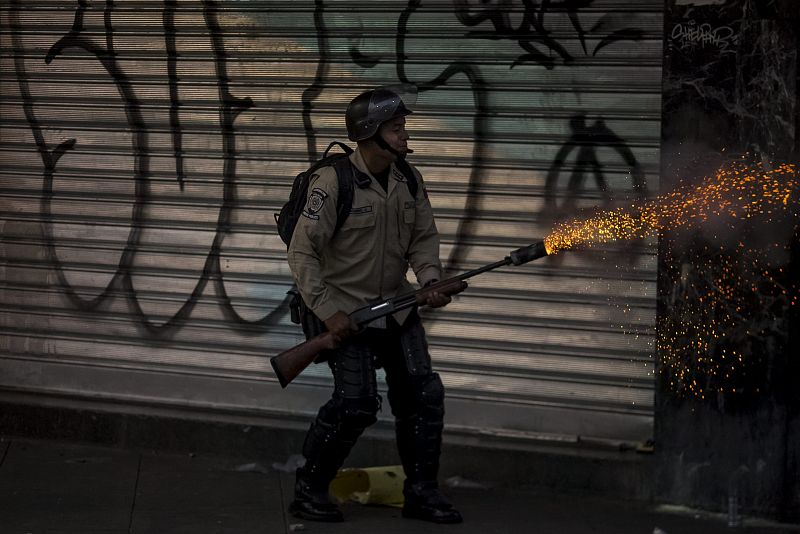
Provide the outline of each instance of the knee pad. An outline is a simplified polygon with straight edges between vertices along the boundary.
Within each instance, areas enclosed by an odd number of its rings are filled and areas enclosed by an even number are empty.
[[[302,449],[303,456],[313,464],[320,451],[320,447],[324,446],[329,442],[338,436],[337,427],[317,418],[311,426],[305,437]]]
[[[421,408],[437,408],[443,406],[444,400],[444,388],[440,376],[436,373],[431,373],[422,380],[417,390],[417,399]]]
[[[346,398],[341,400],[340,409],[341,422],[343,426],[350,428],[357,428],[364,429],[377,421],[377,414],[381,406],[381,397],[377,395],[375,396],[369,396],[353,398]]]
[[[444,415],[444,388],[438,373],[432,373],[421,377],[412,377],[411,388],[401,391],[394,391],[391,400],[394,415],[399,419],[403,419],[417,415],[422,415],[426,418],[440,419]]]
[[[411,323],[408,327],[404,328],[400,338],[401,345],[408,373],[413,376],[427,377],[431,372],[431,361],[424,329],[418,318],[414,320],[410,319]]]

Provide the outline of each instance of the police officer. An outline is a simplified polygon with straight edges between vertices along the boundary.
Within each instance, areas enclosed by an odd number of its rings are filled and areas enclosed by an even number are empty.
[[[361,306],[414,290],[405,277],[410,265],[421,287],[440,279],[439,239],[430,203],[419,172],[403,161],[410,152],[405,122],[415,95],[413,87],[405,86],[407,94],[392,86],[365,91],[350,102],[345,114],[348,137],[359,145],[350,157],[355,183],[351,212],[340,228],[336,229],[338,180],[333,167],[321,168],[308,187],[308,203],[295,229],[288,251],[289,266],[304,302],[341,345],[327,357],[334,381],[333,396],[319,411],[308,432],[302,449],[306,464],[297,470],[294,499],[289,512],[300,518],[323,521],[342,521],[342,512],[329,498],[328,487],[361,433],[374,422],[382,403],[376,384],[375,368],[384,367],[389,401],[396,423],[396,440],[405,475],[403,516],[441,523],[461,523],[461,515],[439,491],[437,483],[444,410],[444,390],[438,374],[432,371],[425,333],[415,309],[406,309],[384,319],[372,322],[360,335],[348,314]],[[449,304],[450,296],[434,292],[425,303],[432,308]]]

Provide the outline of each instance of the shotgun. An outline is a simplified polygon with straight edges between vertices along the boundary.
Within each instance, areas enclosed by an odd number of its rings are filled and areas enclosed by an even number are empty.
[[[350,313],[349,317],[362,329],[376,319],[390,315],[407,308],[424,304],[430,293],[437,292],[450,296],[462,292],[467,286],[466,279],[509,264],[520,265],[548,255],[543,242],[541,241],[513,251],[502,260],[435,283],[421,289],[391,298],[375,304],[365,306]],[[338,346],[333,335],[328,332],[324,332],[271,358],[270,362],[283,389],[308,366],[313,362],[321,351],[334,349]]]

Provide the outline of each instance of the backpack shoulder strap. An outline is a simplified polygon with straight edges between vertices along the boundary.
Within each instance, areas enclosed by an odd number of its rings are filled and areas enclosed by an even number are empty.
[[[409,164],[404,158],[396,160],[395,165],[405,177],[409,191],[414,199],[416,199],[419,185],[416,175]]]
[[[348,155],[348,156],[354,152],[354,150],[346,144],[339,141],[332,141],[328,146],[323,153],[322,159],[326,158],[331,150],[334,146],[338,146],[342,150],[344,154]]]
[[[353,167],[348,157],[343,157],[334,161],[332,166],[336,172],[338,181],[337,212],[337,223],[334,231],[338,231],[344,223],[349,215],[351,210],[354,194],[354,180],[355,180]]]

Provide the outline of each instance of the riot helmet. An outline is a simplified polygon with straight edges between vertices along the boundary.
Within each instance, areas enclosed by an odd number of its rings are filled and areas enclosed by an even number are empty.
[[[353,99],[348,106],[345,116],[348,138],[352,141],[359,141],[368,139],[375,135],[383,123],[395,117],[408,115],[412,113],[411,108],[416,100],[416,87],[411,84],[401,84],[376,88],[362,93]]]

